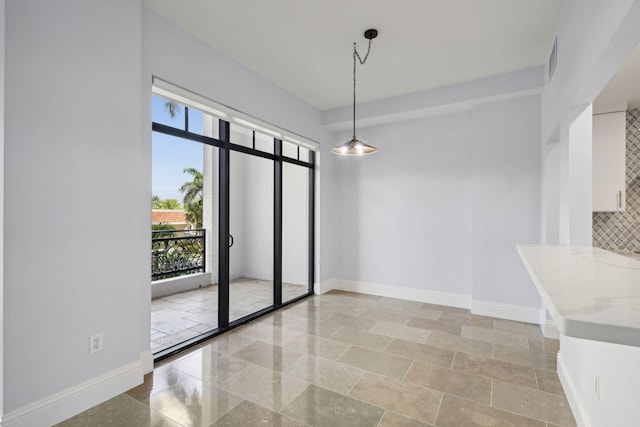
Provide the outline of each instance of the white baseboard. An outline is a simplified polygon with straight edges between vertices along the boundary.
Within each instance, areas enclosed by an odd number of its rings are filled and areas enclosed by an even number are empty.
[[[568,374],[568,371],[563,359],[562,351],[559,351],[557,358],[557,369],[558,375],[570,407],[574,416],[576,423],[578,427],[592,427],[587,415],[587,413],[579,398],[576,387]]]
[[[560,337],[559,331],[557,327],[556,321],[548,319],[550,320],[546,320],[543,326],[543,336],[547,338],[559,339]]]
[[[540,313],[540,309],[492,302],[474,300],[471,305],[471,313],[479,315],[486,316],[535,324],[539,324]]]
[[[465,295],[420,289],[357,281],[336,279],[331,279],[321,283],[316,292],[318,294],[323,294],[333,289],[366,294],[395,298],[413,301],[463,308],[469,308],[470,304],[470,297]]]
[[[154,368],[154,362],[153,353],[150,349],[140,353],[140,361],[142,365],[143,373],[145,375],[152,372]]]
[[[321,295],[331,290],[336,289],[337,284],[338,280],[336,279],[330,279],[323,282],[318,283],[314,285],[314,293],[317,295]]]
[[[22,427],[51,426],[109,399],[140,384],[143,380],[145,362],[142,359],[49,396],[10,412],[4,414],[0,423],[1,427]]]

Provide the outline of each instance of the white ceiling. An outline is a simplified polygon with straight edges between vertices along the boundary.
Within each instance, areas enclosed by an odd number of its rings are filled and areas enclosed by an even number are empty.
[[[614,76],[596,99],[593,106],[594,113],[624,110],[626,105],[628,109],[635,109],[640,108],[640,44],[633,52],[622,67]]]
[[[370,58],[364,66],[358,66],[358,102],[366,102],[490,76],[544,64],[548,58],[562,1],[558,0],[194,0],[186,1],[164,0],[144,0],[145,6],[300,98],[322,110],[348,105],[352,98],[352,42],[358,42],[359,52],[366,53],[366,41],[363,37],[364,29],[373,28],[379,29],[379,36],[374,41]]]

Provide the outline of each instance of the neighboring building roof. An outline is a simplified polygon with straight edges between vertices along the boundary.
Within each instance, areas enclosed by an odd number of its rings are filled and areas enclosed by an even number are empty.
[[[152,212],[152,224],[160,223],[179,224],[188,223],[184,210],[169,210],[153,209]]]

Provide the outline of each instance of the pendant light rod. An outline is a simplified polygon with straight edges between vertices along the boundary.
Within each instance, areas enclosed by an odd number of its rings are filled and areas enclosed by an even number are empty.
[[[360,155],[374,153],[378,150],[356,139],[356,72],[357,62],[364,65],[370,53],[371,49],[372,39],[376,38],[378,34],[377,29],[369,29],[365,31],[364,36],[369,41],[367,51],[363,59],[357,50],[357,43],[353,42],[353,133],[352,140],[338,147],[333,148],[332,152],[336,154],[347,155]]]

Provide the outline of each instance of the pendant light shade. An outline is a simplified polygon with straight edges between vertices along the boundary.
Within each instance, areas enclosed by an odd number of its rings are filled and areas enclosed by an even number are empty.
[[[332,153],[340,155],[359,155],[372,154],[378,151],[375,147],[366,144],[359,140],[354,137],[353,139],[339,146],[332,149]]]
[[[354,43],[353,54],[353,135],[351,140],[339,146],[332,149],[332,153],[339,155],[355,155],[357,156],[376,153],[378,151],[375,147],[368,145],[357,139],[355,133],[355,128],[356,92],[356,58],[362,66],[366,61],[370,52],[372,39],[378,36],[378,32],[374,29],[370,29],[364,32],[364,37],[369,40],[368,50],[363,60],[356,49],[356,43]]]

